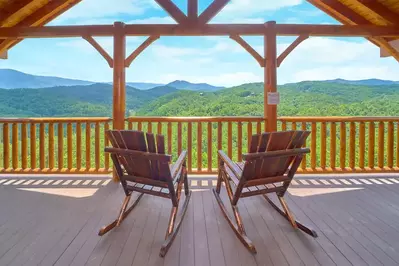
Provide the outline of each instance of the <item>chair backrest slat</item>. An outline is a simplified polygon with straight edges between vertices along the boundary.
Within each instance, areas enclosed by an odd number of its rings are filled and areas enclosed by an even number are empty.
[[[163,136],[157,135],[156,137],[151,133],[144,134],[144,132],[131,130],[108,130],[107,135],[112,145],[116,148],[139,151],[146,154],[118,153],[116,154],[119,162],[123,167],[127,173],[128,176],[133,176],[137,177],[163,181],[171,181],[169,165],[167,161],[146,156],[147,152],[158,154],[164,154],[164,143]],[[157,144],[155,141],[156,138]]]
[[[264,133],[260,135],[253,135],[252,138],[250,148],[250,153],[260,153],[283,150],[289,150],[302,147],[310,133],[307,131],[286,131],[282,132],[276,132]],[[247,180],[257,179],[284,175],[286,172],[289,166],[297,156],[266,157],[260,157],[249,160],[246,160],[243,172],[243,177]]]

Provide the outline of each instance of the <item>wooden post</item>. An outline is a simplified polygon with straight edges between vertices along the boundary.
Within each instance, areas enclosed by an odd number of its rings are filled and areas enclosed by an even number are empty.
[[[124,23],[120,22],[114,22],[114,54],[113,58],[114,62],[113,73],[113,129],[124,129],[124,124],[126,106],[125,99],[126,90],[125,85],[125,62],[126,40],[126,36],[124,30]]]
[[[268,105],[268,92],[277,92],[277,66],[276,33],[275,29],[276,21],[270,21],[264,24],[268,29],[266,34],[264,37],[265,60],[264,81],[264,117],[268,119],[265,124],[266,125],[265,129],[270,132],[277,130],[277,105]]]

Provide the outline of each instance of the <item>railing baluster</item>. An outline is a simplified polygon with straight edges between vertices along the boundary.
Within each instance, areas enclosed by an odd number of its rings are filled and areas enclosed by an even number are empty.
[[[178,153],[179,155],[182,151],[182,137],[181,139],[182,133],[182,123],[180,122],[178,122],[177,135]]]
[[[218,141],[217,139],[218,143],[218,150],[222,150],[222,141],[223,143],[222,134],[222,130],[223,124],[220,122],[218,122]]]
[[[160,122],[158,122],[157,127],[157,134],[161,135],[162,133],[162,123]]]
[[[330,167],[334,170],[336,166],[336,140],[337,136],[336,129],[336,124],[335,122],[331,122],[330,142]]]
[[[81,122],[78,122],[76,125],[76,164],[77,170],[81,170],[82,166],[82,137],[81,126]]]
[[[340,125],[340,166],[341,170],[345,170],[346,162],[346,126],[345,122],[341,122]]]
[[[27,145],[27,126],[26,122],[23,122],[21,128],[21,149],[22,165],[22,169],[26,169],[27,167],[28,150]]]
[[[379,122],[378,131],[378,166],[379,168],[383,168],[384,166],[384,133],[385,135],[384,128],[384,122]]]
[[[167,127],[167,131],[168,145],[168,154],[172,154],[172,126],[171,122],[169,122]]]
[[[40,168],[40,169],[44,169],[45,167],[45,125],[43,121],[41,124],[40,122],[39,135],[40,140],[39,144]]]
[[[192,170],[192,122],[189,122],[188,125],[187,141],[188,157],[188,170],[191,174]]]
[[[104,132],[105,130],[104,134],[104,146],[107,147],[109,146],[109,140],[106,134],[105,133],[105,132],[109,130],[109,123],[107,122],[105,122],[104,127]],[[105,153],[104,155],[105,171],[106,171],[110,168],[109,165],[109,157],[110,157],[109,153]]]
[[[393,138],[394,134],[394,129],[393,122],[388,122],[388,129],[387,152],[387,166],[390,168],[394,167],[393,166],[393,158],[394,140]]]
[[[297,127],[296,122],[292,122],[291,125],[291,129],[293,130],[297,130]]]
[[[370,122],[369,125],[369,131],[368,150],[368,164],[369,168],[374,168],[374,162],[375,144],[375,127],[374,122]]]
[[[356,168],[355,167],[355,157],[356,155],[355,151],[356,133],[356,126],[354,122],[351,122],[350,125],[350,129],[349,148],[349,167],[352,169]]]
[[[30,126],[30,159],[31,159],[30,163],[30,167],[32,170],[36,169],[36,125],[35,123],[31,123]]]
[[[396,124],[397,129],[396,132],[396,166],[399,167],[399,122],[397,123]]]
[[[54,124],[51,122],[50,122],[48,127],[49,137],[48,149],[49,167],[50,170],[54,168]]]
[[[228,155],[231,159],[232,157],[232,122],[229,121],[228,124],[228,132],[227,136],[228,142],[228,147],[227,152],[228,150]]]
[[[365,124],[364,122],[360,122],[359,127],[359,167],[362,169],[364,169],[365,161]]]
[[[128,121],[128,129],[131,130],[133,129],[133,123],[130,121]]]
[[[86,144],[85,142],[86,148],[85,146],[86,150],[86,171],[89,171],[91,167],[91,140],[90,142],[91,136],[91,126],[90,122],[86,122]]]
[[[95,168],[96,170],[100,169],[100,126],[99,122],[96,122],[95,125]]]
[[[9,125],[8,123],[4,123],[3,128],[3,157],[4,155],[3,161],[4,169],[8,169],[9,167]]]
[[[261,134],[262,130],[261,129],[261,122],[257,122],[257,134]]]
[[[320,153],[321,167],[323,169],[325,169],[326,165],[326,122],[322,122],[321,125],[321,150],[320,148],[321,155]],[[295,124],[294,122],[293,124]]]
[[[18,168],[18,125],[16,122],[12,124],[12,166],[14,170]]]
[[[250,145],[252,136],[252,123],[250,122],[248,122],[247,127],[247,152],[249,152]]]
[[[59,123],[58,124],[58,170],[62,170],[64,166],[64,161],[63,144],[63,140],[64,136],[63,131],[63,123],[61,122]]]
[[[212,136],[212,122],[208,122],[208,126],[207,133],[208,133],[207,144],[208,168],[208,172],[211,172],[212,170],[212,143],[213,145]]]
[[[315,122],[312,122],[311,127],[311,167],[313,170],[316,168],[316,164],[317,156],[316,158],[317,152],[316,148],[317,132],[317,126]]]
[[[200,122],[198,122],[197,131],[197,171],[200,172],[202,171],[202,123]]]
[[[73,139],[72,134],[72,125],[69,121],[69,123],[67,123],[67,167],[69,170],[72,169],[72,159],[73,151],[72,153],[73,148],[73,144],[72,143]],[[99,136],[98,137],[99,139]]]
[[[306,170],[307,162],[307,157],[306,153],[303,157],[301,164],[301,166],[302,170]],[[302,122],[301,129],[303,130],[307,130],[306,123],[307,122]],[[306,146],[307,140],[304,145],[305,148],[307,145]]]
[[[287,130],[287,126],[286,121],[282,121],[282,131],[286,131]]]
[[[238,122],[237,128],[238,134],[237,144],[238,146],[237,153],[238,151],[238,161],[241,162],[242,160],[242,122]]]

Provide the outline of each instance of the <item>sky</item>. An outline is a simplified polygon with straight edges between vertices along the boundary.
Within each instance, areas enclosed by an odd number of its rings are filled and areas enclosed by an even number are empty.
[[[198,83],[202,82],[222,86],[232,86],[246,83],[263,81],[263,70],[253,58],[239,45],[227,37],[161,37],[140,55],[126,71],[126,80],[132,82],[167,83],[176,80],[185,80]],[[340,78],[352,80],[374,78],[393,80],[399,80],[399,63],[393,58],[380,58],[380,49],[363,38],[325,38],[315,37],[308,39],[298,46],[284,61],[278,70],[278,83],[282,84],[307,80],[323,80]],[[0,60],[0,68],[9,68],[32,74],[70,78],[102,82],[112,81],[112,71],[102,57],[85,40],[78,38],[59,38],[57,39],[27,39],[10,50],[8,60]],[[279,23],[292,23],[339,24],[339,23],[304,0],[232,0],[210,23],[263,23],[273,19]],[[81,0],[83,1],[53,21],[48,25],[112,24],[115,20],[127,23],[175,23],[153,0]],[[127,56],[144,41],[146,37],[127,37]],[[259,37],[243,38],[263,56],[263,38]],[[278,40],[278,53],[282,52],[295,38],[281,36]],[[100,43],[112,56],[112,38],[95,38]],[[203,11],[212,0],[200,0],[199,12]],[[173,0],[185,13],[186,9],[186,0]]]

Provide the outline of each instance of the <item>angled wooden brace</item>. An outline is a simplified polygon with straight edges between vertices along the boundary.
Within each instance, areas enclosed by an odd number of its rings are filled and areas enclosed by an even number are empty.
[[[383,38],[378,38],[376,37],[374,38],[376,42],[380,47],[384,49],[390,54],[399,62],[399,50],[395,49],[387,40]]]
[[[155,41],[160,38],[159,34],[158,36],[151,36],[149,37],[137,48],[126,58],[125,63],[125,67],[129,67],[134,60],[150,45]]]
[[[371,11],[372,12],[383,18],[389,22],[393,24],[399,25],[399,18],[398,14],[391,10],[380,2],[373,0],[356,0]]]
[[[214,0],[201,14],[198,18],[198,23],[201,24],[205,24],[207,23],[221,11],[230,1],[231,0]]]
[[[264,67],[265,65],[265,59],[252,47],[247,43],[244,39],[237,35],[231,35],[230,38],[235,41],[241,46],[258,62],[261,67]]]
[[[111,69],[112,67],[113,69],[113,62],[114,64],[112,57],[103,49],[99,43],[95,41],[93,37],[89,36],[83,36],[82,38],[84,39],[94,47],[103,57],[107,62]]]
[[[301,43],[305,40],[309,38],[309,36],[307,35],[301,35],[292,43],[278,56],[277,61],[277,67],[279,67],[285,58]]]
[[[170,0],[154,0],[179,24],[184,24],[188,19],[186,15]]]

